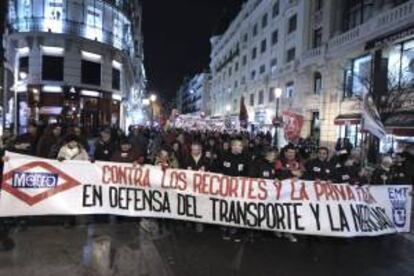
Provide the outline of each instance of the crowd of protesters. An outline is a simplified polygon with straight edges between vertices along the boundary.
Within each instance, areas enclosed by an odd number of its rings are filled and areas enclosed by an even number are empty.
[[[312,139],[301,139],[295,143],[288,144],[280,150],[272,146],[272,136],[269,132],[254,134],[246,132],[223,132],[202,130],[196,131],[187,131],[175,129],[166,130],[144,127],[130,127],[128,135],[118,128],[107,127],[100,130],[98,139],[92,140],[87,138],[80,127],[65,127],[58,124],[52,124],[43,129],[34,124],[30,124],[26,133],[14,137],[11,130],[5,129],[0,141],[0,147],[2,154],[7,151],[60,160],[77,160],[106,161],[140,164],[152,164],[166,168],[175,168],[216,172],[231,176],[241,176],[282,180],[292,178],[329,181],[333,183],[349,183],[353,185],[371,184],[375,185],[388,184],[414,184],[414,145],[407,145],[403,151],[392,156],[387,155],[382,157],[381,161],[373,171],[366,168],[362,162],[360,149],[352,146],[347,139],[339,139],[334,152],[330,152],[328,148],[318,147]],[[239,238],[233,229],[223,229],[223,239]],[[292,241],[297,240],[293,235],[286,235]],[[203,227],[197,224],[198,229]]]

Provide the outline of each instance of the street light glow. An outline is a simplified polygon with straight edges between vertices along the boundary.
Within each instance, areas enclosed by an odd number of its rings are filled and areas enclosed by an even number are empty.
[[[19,75],[20,79],[25,80],[27,77],[28,76],[26,72],[19,72]]]
[[[275,96],[276,98],[280,98],[282,95],[282,89],[280,88],[276,88],[274,92],[275,94]]]
[[[226,105],[226,111],[229,112],[231,111],[231,106],[230,105]]]
[[[148,99],[143,99],[142,102],[144,106],[146,106],[150,105],[150,100]]]
[[[150,97],[150,101],[153,102],[155,102],[157,100],[157,96],[154,94],[153,93]]]

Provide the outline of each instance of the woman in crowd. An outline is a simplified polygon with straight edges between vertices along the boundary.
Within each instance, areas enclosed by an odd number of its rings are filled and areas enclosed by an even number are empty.
[[[63,145],[60,149],[58,153],[57,158],[59,161],[70,160],[89,160],[89,158],[88,154],[85,149],[84,146],[79,140],[78,136],[71,134],[70,134],[66,137],[65,137]]]

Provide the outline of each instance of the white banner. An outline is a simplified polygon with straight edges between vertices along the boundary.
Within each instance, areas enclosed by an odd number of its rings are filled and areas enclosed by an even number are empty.
[[[106,214],[141,217],[165,218],[256,229],[316,235],[341,237],[372,236],[409,231],[411,212],[411,187],[402,185],[361,187],[344,184],[334,184],[296,180],[277,181],[239,177],[231,177],[218,174],[180,170],[163,170],[157,167],[105,162],[67,161],[61,162],[53,160],[40,159],[22,155],[7,153],[9,160],[5,164],[0,202],[0,217],[19,216]]]

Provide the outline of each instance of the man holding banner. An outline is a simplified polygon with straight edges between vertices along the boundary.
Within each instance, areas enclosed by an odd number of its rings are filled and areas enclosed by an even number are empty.
[[[108,214],[124,216],[162,218],[220,225],[226,227],[273,231],[294,234],[342,237],[376,236],[410,231],[410,227],[412,186],[408,185],[356,186],[345,184],[332,184],[327,182],[295,180],[289,179],[282,181],[217,174],[207,172],[172,169],[164,169],[152,166],[134,166],[130,164],[101,162],[77,161],[61,162],[22,155],[7,153],[9,161],[5,165],[2,191],[0,203],[0,217],[7,217],[57,215],[75,215]]]

